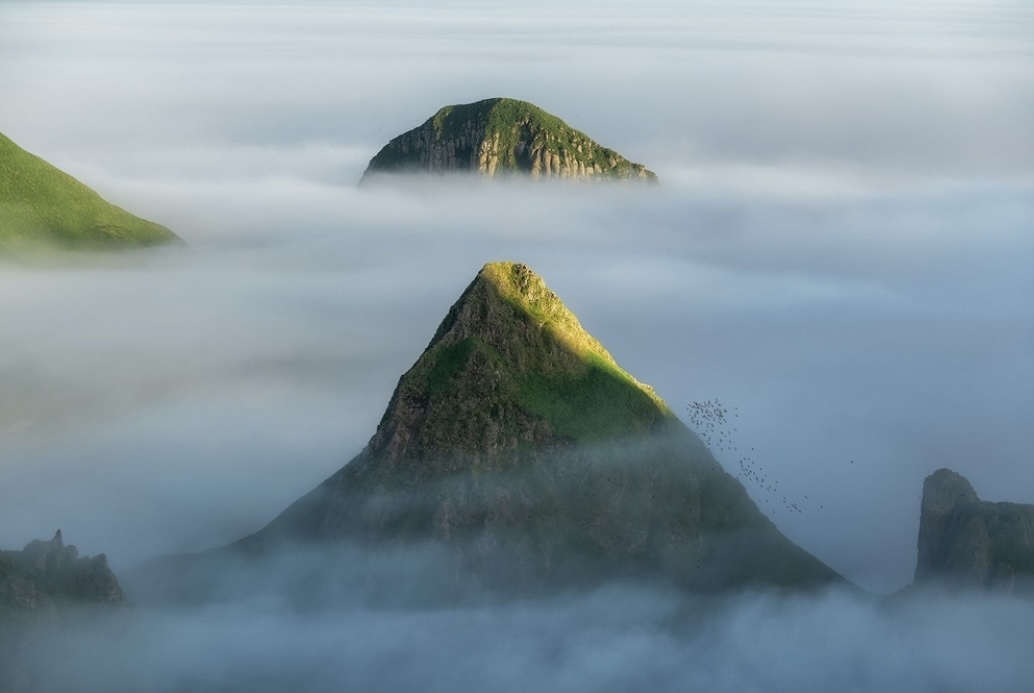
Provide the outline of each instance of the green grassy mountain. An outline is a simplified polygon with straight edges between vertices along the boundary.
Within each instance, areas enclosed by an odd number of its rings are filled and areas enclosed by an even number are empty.
[[[180,241],[178,237],[164,226],[139,218],[120,208],[105,201],[95,192],[74,178],[20,147],[0,133],[0,253],[41,246],[76,249],[99,249],[153,245]]]
[[[361,182],[384,173],[433,173],[468,172],[490,177],[505,174],[527,175],[533,178],[640,180],[656,182],[657,176],[640,164],[632,163],[614,151],[596,143],[586,135],[531,103],[507,98],[492,98],[468,104],[445,106],[422,125],[393,139],[376,154],[370,162]]]
[[[669,580],[691,590],[713,590],[755,583],[784,586],[817,585],[842,578],[783,536],[752,502],[739,482],[725,472],[700,440],[679,421],[654,391],[623,371],[536,274],[522,264],[494,263],[485,266],[449,311],[418,361],[402,376],[372,439],[359,455],[257,533],[232,546],[251,555],[283,542],[333,542],[349,540],[381,547],[422,540],[439,542],[453,548],[462,572],[479,576],[485,583],[520,590],[614,576],[640,576]]]

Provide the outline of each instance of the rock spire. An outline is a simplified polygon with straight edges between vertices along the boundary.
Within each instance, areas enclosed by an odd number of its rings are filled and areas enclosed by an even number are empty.
[[[1021,592],[1034,594],[1034,505],[983,501],[977,495],[969,481],[959,474],[948,469],[941,469],[926,477],[923,487],[915,580],[917,584],[937,583],[954,587],[983,589],[1009,593]]]

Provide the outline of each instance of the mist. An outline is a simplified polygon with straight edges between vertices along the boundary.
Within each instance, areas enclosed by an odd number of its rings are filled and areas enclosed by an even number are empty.
[[[171,227],[190,247],[0,268],[0,547],[18,548],[59,528],[85,554],[106,553],[117,575],[156,555],[204,550],[252,533],[354,456],[371,436],[399,376],[416,360],[450,306],[486,261],[512,260],[530,264],[629,373],[652,386],[686,422],[691,403],[716,399],[737,411],[733,451],[714,451],[730,474],[748,453],[802,512],[743,479],[750,494],[786,535],[864,589],[888,594],[912,581],[922,478],[945,465],[967,476],[983,499],[1033,502],[1034,383],[1034,130],[1034,13],[1022,3],[763,3],[670,5],[665,3],[471,4],[224,3],[205,4],[5,2],[0,7],[0,131],[134,213]],[[142,671],[95,685],[135,687],[146,669],[156,688],[1024,688],[1033,680],[1016,643],[1030,643],[1030,613],[995,600],[933,601],[890,613],[856,596],[834,593],[788,601],[750,594],[700,617],[687,617],[676,595],[622,586],[561,601],[422,611],[370,609],[352,603],[347,618],[299,613],[268,598],[176,612],[147,611],[126,641]],[[415,181],[360,190],[354,186],[377,149],[445,105],[494,96],[528,99],[660,175],[654,189]],[[965,632],[982,634],[987,667],[964,648]],[[183,647],[182,672],[161,654]]]
[[[476,595],[447,605],[420,603],[420,587],[446,577],[443,557],[432,550],[412,549],[382,553],[346,550],[333,557],[295,552],[229,573],[237,591],[201,607],[140,609],[127,619],[93,622],[88,627],[72,628],[26,653],[29,662],[40,665],[40,688],[124,690],[587,690],[1022,690],[1030,685],[1029,643],[1034,633],[1034,604],[996,596],[929,595],[887,604],[844,589],[794,596],[759,591],[724,597],[698,598],[654,586],[616,584],[539,599],[500,600]],[[306,577],[304,594],[298,591],[298,576]],[[333,575],[317,572],[332,567]]]

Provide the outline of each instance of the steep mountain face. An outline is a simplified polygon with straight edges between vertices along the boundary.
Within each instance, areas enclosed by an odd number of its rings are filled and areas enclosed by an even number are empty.
[[[423,540],[438,542],[454,551],[459,571],[480,576],[486,584],[522,591],[581,580],[621,576],[648,576],[672,581],[691,590],[713,590],[754,583],[797,587],[841,580],[837,574],[784,537],[756,507],[738,481],[726,474],[698,438],[682,425],[657,395],[620,368],[536,274],[522,264],[494,263],[485,266],[450,310],[416,364],[402,377],[371,441],[357,457],[262,529],[232,547],[250,555],[284,542],[352,542],[381,546]]]
[[[139,218],[120,208],[107,202],[87,186],[38,157],[20,148],[8,138],[0,134],[0,253],[20,250],[40,246],[55,246],[60,248],[95,249],[143,246],[179,242],[179,238],[164,226]]]
[[[926,478],[924,482],[918,543],[918,556],[915,577],[916,583],[938,583],[958,587],[986,589],[1009,593],[1020,592],[1034,594],[1034,505],[981,501],[966,478],[948,469],[940,469]]]
[[[505,174],[527,175],[533,178],[642,180],[656,182],[656,175],[642,165],[631,162],[612,150],[602,146],[556,117],[527,102],[504,98],[493,98],[469,104],[445,106],[420,126],[393,139],[371,160],[361,182],[384,173],[431,173],[468,172],[490,177]]]
[[[37,651],[39,643],[64,625],[80,617],[96,617],[97,611],[83,612],[84,608],[115,614],[126,605],[126,598],[103,553],[94,557],[80,557],[75,546],[65,546],[59,529],[51,541],[34,540],[21,551],[0,551],[0,691],[34,689],[37,663],[32,663],[27,653]]]

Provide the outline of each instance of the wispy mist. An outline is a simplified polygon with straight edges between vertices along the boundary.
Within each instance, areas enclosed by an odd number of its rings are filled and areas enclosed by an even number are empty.
[[[198,607],[139,610],[132,619],[81,631],[73,629],[28,656],[46,663],[39,681],[45,688],[189,690],[441,690],[888,690],[1012,690],[1028,688],[1032,677],[1028,645],[1034,634],[1034,606],[1001,598],[929,596],[894,605],[840,590],[794,597],[755,593],[714,600],[696,599],[665,590],[620,584],[554,598],[510,601],[474,600],[448,606],[402,606],[385,602],[380,582],[412,588],[420,581],[399,579],[404,570],[434,579],[435,555],[426,553],[342,556],[332,578],[307,585],[320,599],[318,608],[299,604],[279,580],[312,566],[313,556],[292,555],[280,565],[261,565],[241,585],[264,581],[267,590]]]

